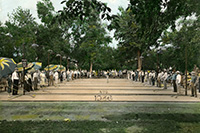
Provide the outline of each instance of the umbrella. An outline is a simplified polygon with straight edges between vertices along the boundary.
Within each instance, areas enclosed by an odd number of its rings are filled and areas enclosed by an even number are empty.
[[[5,77],[10,74],[15,70],[16,66],[16,65],[15,61],[11,58],[0,57],[0,78]]]
[[[54,70],[57,71],[62,71],[60,72],[65,71],[66,71],[66,67],[62,66],[64,65],[59,66],[61,65],[57,65],[58,67]]]
[[[18,71],[23,71],[23,66],[22,62],[21,62],[17,64]],[[34,67],[34,64],[32,63],[28,63],[27,67],[25,67],[25,70],[29,70]]]
[[[54,70],[59,66],[51,64],[50,63],[49,68],[50,72],[52,70]],[[46,71],[48,71],[48,66],[43,69]]]
[[[38,70],[42,67],[42,63],[40,62],[31,62],[35,65],[34,66],[33,68],[36,70]]]
[[[42,67],[42,63],[40,62],[33,62],[31,63],[35,65],[32,67],[33,68],[28,71],[29,72],[35,72],[35,71],[40,69]]]

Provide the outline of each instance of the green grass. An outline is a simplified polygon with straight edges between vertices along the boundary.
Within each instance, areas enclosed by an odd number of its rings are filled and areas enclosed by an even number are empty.
[[[28,132],[33,133],[38,132],[42,133],[45,132],[58,133],[56,132],[87,133],[95,133],[93,132],[100,133],[108,132],[115,133],[130,133],[134,132],[140,133],[138,132],[145,133],[173,133],[175,132],[180,133],[184,132],[185,133],[191,132],[198,133],[200,130],[200,123],[179,123],[175,121],[167,120],[161,120],[157,121],[151,120],[127,121],[120,121],[122,120],[116,121],[74,121],[70,122],[58,121],[51,121],[46,120],[42,121],[1,121],[0,124],[0,130],[2,133],[6,132],[9,133],[13,132],[13,131],[22,133],[24,132]]]
[[[67,133],[109,133],[107,132],[116,133],[200,133],[200,103],[98,103],[89,103],[85,102],[81,103],[72,102],[62,103],[23,103],[1,102],[1,110],[0,133],[8,133],[17,132],[24,133],[28,132],[31,133],[47,133],[45,132],[54,133]],[[63,120],[69,118],[71,122]]]
[[[30,119],[34,119],[38,117],[37,115],[13,115],[12,118],[14,120],[23,120]]]

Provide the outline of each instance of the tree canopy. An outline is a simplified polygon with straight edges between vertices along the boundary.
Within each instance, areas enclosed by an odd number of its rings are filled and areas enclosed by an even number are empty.
[[[17,8],[9,15],[9,19],[4,24],[0,23],[0,52],[1,56],[14,58],[15,62],[20,62],[24,55],[28,61],[43,61],[43,68],[48,64],[47,57],[50,53],[50,62],[53,64],[59,64],[59,60],[56,54],[60,54],[67,57],[77,60],[80,69],[94,70],[103,69],[153,69],[173,67],[182,71],[186,69],[184,64],[188,64],[188,69],[192,70],[194,64],[200,65],[200,59],[198,58],[200,45],[199,41],[200,32],[199,28],[200,0],[131,0],[127,9],[119,8],[119,14],[111,14],[111,8],[105,3],[95,0],[63,0],[60,4],[64,5],[62,10],[56,11],[50,0],[37,1],[37,10],[39,22],[33,17],[29,9]],[[118,42],[117,48],[113,48],[108,45],[113,41],[108,30],[114,30],[114,37]],[[63,59],[63,65],[67,66],[67,61]],[[188,19],[188,16],[194,16],[193,19]],[[178,27],[177,20],[181,20]],[[54,51],[51,53],[47,52],[50,50]]]

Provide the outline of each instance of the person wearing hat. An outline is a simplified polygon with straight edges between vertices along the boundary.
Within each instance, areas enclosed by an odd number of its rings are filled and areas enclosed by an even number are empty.
[[[11,77],[13,84],[13,93],[11,94],[15,95],[18,95],[18,90],[19,80],[19,76],[17,72],[17,69],[15,69],[15,70],[12,74],[12,79]]]
[[[195,83],[197,79],[197,76],[195,71],[192,71],[191,74],[191,96],[193,97],[197,97],[197,88],[195,87]]]
[[[179,71],[175,72],[177,73],[176,79],[177,93],[180,94],[181,94],[181,75]]]

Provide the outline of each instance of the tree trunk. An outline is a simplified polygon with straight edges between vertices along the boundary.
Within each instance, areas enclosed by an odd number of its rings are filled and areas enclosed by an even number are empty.
[[[91,62],[90,65],[90,74],[92,72],[93,62]]]
[[[137,52],[138,65],[138,69],[141,70],[142,68],[142,59],[140,58],[141,54],[141,51],[139,49]]]

